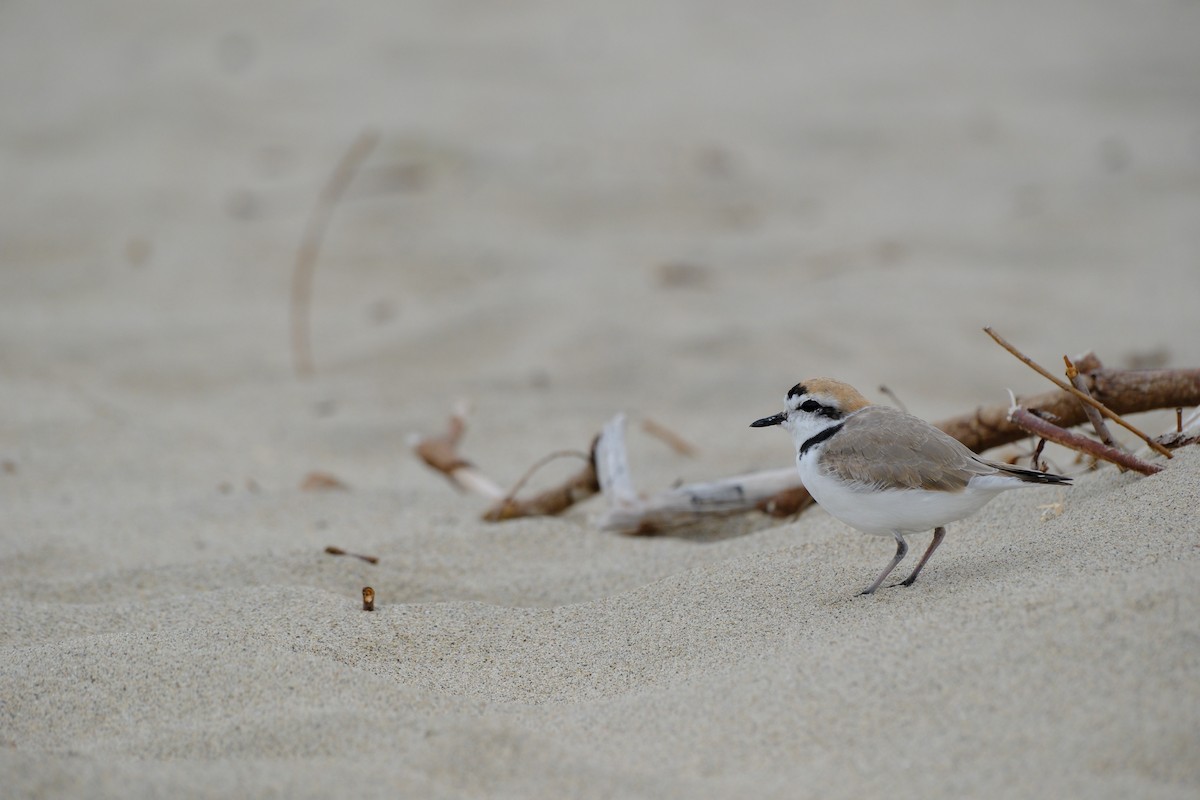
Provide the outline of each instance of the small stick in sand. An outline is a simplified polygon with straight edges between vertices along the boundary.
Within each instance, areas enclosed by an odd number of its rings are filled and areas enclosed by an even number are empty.
[[[373,588],[368,586],[362,589],[363,607],[363,611],[374,611],[375,592]]]
[[[1172,457],[1169,450],[1155,442],[1149,437],[1098,401],[1073,386],[1062,381],[1021,352],[988,326],[982,329],[1001,346],[1027,365],[1062,389],[1074,395],[1081,401],[1090,405],[1098,411],[1137,435],[1153,449],[1168,458]]]
[[[363,162],[376,146],[379,136],[374,131],[364,131],[341,158],[320,194],[307,223],[297,255],[293,273],[291,304],[291,333],[294,368],[298,377],[307,378],[314,373],[309,324],[313,275],[320,248],[334,209]]]
[[[1147,475],[1154,474],[1161,471],[1162,467],[1148,463],[1129,454],[1106,446],[1101,443],[1063,429],[1017,405],[1014,395],[1010,408],[1009,415],[1010,420],[1030,433],[1059,444],[1110,462],[1121,465]]]
[[[350,556],[372,564],[377,564],[379,561],[378,557],[348,552],[340,548],[332,546],[326,546],[324,553],[337,556]]]
[[[1159,436],[1156,441],[1171,449],[1175,449],[1200,442],[1200,409],[1195,409],[1186,421],[1183,418],[1183,408],[1176,407],[1176,429]]]

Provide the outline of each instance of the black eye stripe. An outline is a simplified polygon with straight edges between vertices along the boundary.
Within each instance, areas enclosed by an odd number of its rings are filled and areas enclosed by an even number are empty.
[[[799,410],[806,412],[819,414],[831,419],[839,419],[843,416],[839,409],[832,406],[824,405],[814,400],[810,399],[799,405]]]

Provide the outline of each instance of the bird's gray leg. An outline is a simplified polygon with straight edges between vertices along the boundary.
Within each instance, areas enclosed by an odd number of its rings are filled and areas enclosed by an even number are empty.
[[[906,555],[908,550],[907,544],[900,533],[894,531],[894,535],[897,541],[897,549],[894,557],[887,567],[883,570],[872,584],[860,594],[867,595],[874,593],[881,584]]]
[[[919,573],[934,551],[940,544],[946,532],[944,527],[939,527],[934,530],[932,539],[930,544],[914,570],[908,578],[897,585],[910,586],[915,582]]]

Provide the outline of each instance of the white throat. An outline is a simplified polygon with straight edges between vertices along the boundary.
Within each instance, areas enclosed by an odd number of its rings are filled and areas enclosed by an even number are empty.
[[[813,455],[821,449],[823,441],[813,442],[814,438],[831,428],[840,427],[845,420],[833,419],[821,415],[797,411],[789,411],[787,419],[781,424],[791,433],[797,454],[797,459],[802,459]],[[812,441],[807,449],[803,448]]]

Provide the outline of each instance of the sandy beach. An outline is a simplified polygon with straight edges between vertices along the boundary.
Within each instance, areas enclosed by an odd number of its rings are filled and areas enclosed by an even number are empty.
[[[812,508],[792,521],[753,515],[651,538],[599,531],[600,497],[559,517],[483,523],[484,499],[459,492],[412,455],[411,437],[440,433],[457,401],[472,406],[462,453],[506,487],[548,452],[583,449],[616,412],[630,414],[630,465],[644,491],[791,464],[790,438],[748,423],[780,410],[786,388],[813,374],[843,378],[880,403],[882,384],[930,421],[1050,388],[980,332],[988,324],[1047,366],[1092,349],[1109,367],[1200,366],[1200,4],[1175,2],[950,4],[479,3],[8,2],[0,12],[0,794],[7,798],[280,797],[748,798],[987,797],[1196,798],[1200,783],[1200,448],[1181,449],[1154,477],[1085,468],[1060,450],[1050,457],[1076,484],[1007,493],[955,526],[915,586],[857,596],[895,549]],[[338,160],[364,131],[378,138],[330,216],[311,287],[312,377],[297,377],[288,325],[293,270],[306,223]],[[686,458],[638,428],[649,418],[696,446]],[[563,458],[531,479],[536,491],[576,468]],[[1174,424],[1167,411],[1132,417],[1154,435]],[[343,488],[304,489],[312,472],[334,475]],[[376,589],[376,611],[362,611],[361,587]],[[328,556],[328,546],[379,559]]]

